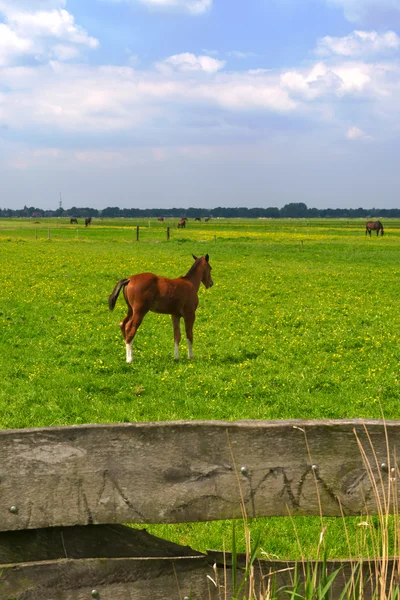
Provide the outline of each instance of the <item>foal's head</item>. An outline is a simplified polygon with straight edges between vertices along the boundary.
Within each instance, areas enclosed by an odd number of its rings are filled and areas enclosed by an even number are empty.
[[[202,277],[201,281],[207,289],[213,286],[213,280],[211,276],[211,272],[212,268],[209,262],[209,255],[207,254],[199,259],[199,264],[202,269]],[[198,258],[194,255],[192,255],[197,262]]]

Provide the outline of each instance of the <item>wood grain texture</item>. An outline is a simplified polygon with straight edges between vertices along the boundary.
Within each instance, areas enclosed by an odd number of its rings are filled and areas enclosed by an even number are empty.
[[[220,600],[225,597],[232,598],[232,573],[227,556],[227,566],[223,568],[223,560],[221,555],[193,558],[137,559],[139,558],[63,560],[49,562],[12,565],[1,567],[0,586],[0,600],[15,598],[19,600],[87,600],[92,598],[91,591],[98,590],[100,600],[182,600],[189,597],[193,600]],[[256,592],[265,591],[270,577],[276,577],[276,587],[279,591],[278,598],[288,599],[284,586],[291,586],[296,568],[296,563],[280,561],[260,561],[254,564],[254,579]],[[328,574],[340,569],[332,588],[331,600],[338,600],[356,565],[348,561],[328,561],[327,568]],[[364,584],[363,600],[371,600],[376,589],[375,561],[365,561],[362,565],[362,580]],[[391,581],[394,588],[399,585],[398,570],[398,561],[388,560],[387,577],[385,581],[386,590],[390,589]],[[299,580],[303,581],[303,569],[307,566],[297,563]],[[244,568],[238,574],[238,582],[240,582]],[[245,561],[239,559],[238,563],[244,567]],[[316,563],[312,563],[311,568],[316,569]],[[213,569],[214,560],[217,564]],[[243,594],[248,590],[244,587]]]
[[[205,557],[196,558],[166,559],[158,558],[137,559],[133,558],[109,559],[64,560],[40,563],[32,563],[3,567],[0,579],[0,600],[15,598],[22,600],[90,600],[92,590],[96,589],[99,593],[99,600],[166,600],[182,600],[185,596],[190,597],[191,590],[196,589],[196,594],[192,593],[191,600],[203,600],[209,598],[208,589],[212,585],[207,575],[212,576],[213,572]],[[210,600],[217,600],[217,594],[212,594]]]
[[[393,457],[400,454],[400,422],[358,421],[305,421],[183,422],[95,425],[0,432],[0,527],[2,531],[44,527],[109,523],[173,523],[242,517],[240,499],[243,497],[248,516],[315,515],[340,516],[341,510],[348,515],[376,512],[375,482],[381,495],[397,472]],[[356,438],[357,434],[372,468],[371,473],[367,469]]]

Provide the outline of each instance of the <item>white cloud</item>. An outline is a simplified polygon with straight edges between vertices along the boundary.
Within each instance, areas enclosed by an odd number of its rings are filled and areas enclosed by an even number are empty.
[[[303,72],[296,70],[284,72],[280,78],[282,87],[293,93],[304,97],[309,100],[329,95],[333,95],[337,97],[341,97],[345,95],[357,93],[363,93],[367,94],[372,87],[372,76],[373,66],[362,63],[341,63],[327,66],[324,62],[319,62],[308,72]]]
[[[321,55],[339,55],[349,57],[361,57],[367,55],[391,52],[400,49],[400,38],[394,31],[389,31],[380,34],[375,31],[363,31],[355,30],[349,35],[342,37],[335,37],[327,36],[318,40],[317,45],[316,52]]]
[[[347,139],[352,140],[372,140],[375,139],[371,136],[367,134],[361,129],[355,126],[353,126],[347,130],[346,135]]]
[[[161,63],[158,63],[158,67],[162,69],[171,67],[179,71],[202,71],[208,73],[215,73],[224,67],[225,61],[216,59],[209,56],[202,55],[198,56],[187,52],[176,55],[170,56]]]
[[[34,49],[34,45],[31,40],[28,39],[19,35],[6,24],[0,22],[0,66],[8,64],[11,61],[16,57],[32,52]]]
[[[400,11],[400,0],[323,0],[329,4],[342,7],[345,15],[346,19],[352,22],[362,21],[364,19],[373,11],[396,11],[394,12]]]
[[[124,2],[136,3],[139,2],[151,8],[159,10],[177,10],[186,12],[193,15],[199,15],[204,13],[211,9],[213,0],[104,0],[117,3]]]
[[[63,9],[44,10],[33,12],[16,11],[13,9],[9,9],[5,12],[8,23],[14,30],[23,35],[28,35],[33,38],[38,37],[54,37],[70,43],[81,44],[94,48],[98,46],[98,40],[89,36],[84,29],[75,24],[73,15]]]
[[[96,48],[99,44],[98,40],[88,35],[86,31],[75,23],[73,15],[62,8],[65,2],[37,2],[36,7],[44,9],[32,11],[31,4],[19,1],[13,2],[0,0],[0,14],[4,15],[5,23],[0,23],[0,65],[11,64],[25,55],[41,59],[47,59],[54,57],[60,60],[67,60],[77,57],[81,47]]]
[[[281,88],[275,78],[271,79],[265,78],[264,79],[245,74],[238,73],[223,77],[213,82],[213,85],[200,86],[196,91],[199,98],[210,99],[216,104],[230,110],[243,111],[265,110],[280,113],[284,113],[292,111],[296,108],[296,102],[289,95],[286,90]]]
[[[70,45],[70,46],[63,44],[57,44],[53,46],[52,51],[54,56],[57,60],[64,61],[69,60],[75,58],[79,55],[79,51],[77,47]]]

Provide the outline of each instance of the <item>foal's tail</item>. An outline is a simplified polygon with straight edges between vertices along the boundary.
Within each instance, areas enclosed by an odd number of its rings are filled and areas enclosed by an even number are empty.
[[[114,289],[109,297],[108,302],[109,308],[111,311],[114,309],[117,299],[122,288],[128,284],[130,280],[128,277],[127,279],[123,279],[119,281],[116,285]]]

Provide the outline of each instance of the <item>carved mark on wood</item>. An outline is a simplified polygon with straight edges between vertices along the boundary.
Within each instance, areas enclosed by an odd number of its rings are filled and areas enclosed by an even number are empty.
[[[97,507],[101,502],[104,494],[108,484],[110,483],[113,495],[114,496],[115,490],[126,506],[130,508],[133,513],[139,517],[143,521],[145,520],[145,516],[132,502],[127,495],[121,488],[119,484],[111,474],[108,470],[104,470],[102,476],[102,486],[100,490],[97,502]],[[116,503],[114,497],[114,509],[116,508]]]

